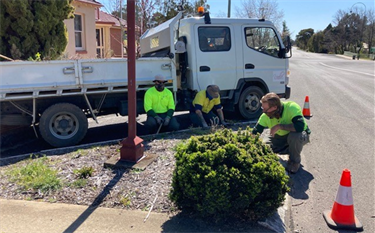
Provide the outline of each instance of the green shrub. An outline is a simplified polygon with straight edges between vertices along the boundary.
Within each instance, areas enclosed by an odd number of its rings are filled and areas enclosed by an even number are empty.
[[[228,216],[239,215],[255,220],[268,217],[281,206],[287,191],[288,176],[285,174],[285,170],[278,161],[278,157],[272,151],[269,146],[263,145],[258,135],[252,135],[249,127],[245,130],[239,130],[236,134],[227,129],[221,130],[209,135],[192,137],[185,144],[181,144],[177,147],[176,160],[176,166],[173,174],[172,187],[169,198],[181,209],[193,211],[203,217],[212,217],[219,219]]]
[[[38,190],[42,192],[46,192],[59,189],[62,185],[61,181],[57,175],[58,171],[47,166],[48,158],[44,157],[37,159],[29,159],[26,165],[22,167],[16,167],[12,169],[8,172],[11,181],[16,183],[21,186],[23,190],[30,190],[28,189]]]

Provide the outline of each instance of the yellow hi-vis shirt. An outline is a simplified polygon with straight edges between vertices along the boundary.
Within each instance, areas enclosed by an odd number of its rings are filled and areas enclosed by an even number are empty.
[[[302,116],[303,116],[301,109],[301,107],[296,103],[292,101],[285,101],[287,102],[282,102],[283,108],[282,116],[278,119],[274,118],[270,118],[264,113],[261,115],[258,121],[258,124],[266,128],[270,128],[270,129],[274,126],[278,124],[293,124],[292,119],[295,117],[299,116],[303,119],[304,125],[304,126],[303,130],[307,130],[308,126],[305,120]],[[284,136],[288,134],[289,132],[290,131],[283,130],[279,130],[275,133],[280,136]]]
[[[170,109],[175,110],[174,98],[172,93],[169,89],[165,88],[162,92],[159,92],[154,86],[146,91],[144,99],[144,108],[147,114],[148,110],[152,110],[156,113],[158,114],[165,113]]]
[[[195,107],[196,103],[197,104],[202,106],[202,112],[206,113],[206,114],[210,112],[214,106],[218,106],[218,108],[221,107],[220,96],[220,94],[218,98],[209,99],[206,94],[206,90],[201,90],[201,91],[197,93],[193,101],[192,105]]]

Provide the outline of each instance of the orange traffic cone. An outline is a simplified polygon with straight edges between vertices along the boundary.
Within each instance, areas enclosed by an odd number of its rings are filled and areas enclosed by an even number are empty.
[[[310,112],[309,101],[309,96],[306,96],[305,99],[305,101],[303,109],[303,115],[305,118],[309,118],[313,116],[312,115]]]
[[[331,211],[324,211],[323,216],[329,227],[336,230],[339,229],[349,229],[357,231],[363,231],[363,227],[362,225],[355,216],[354,213],[353,199],[352,194],[350,169],[344,169],[341,177],[340,184],[336,198],[335,202]]]

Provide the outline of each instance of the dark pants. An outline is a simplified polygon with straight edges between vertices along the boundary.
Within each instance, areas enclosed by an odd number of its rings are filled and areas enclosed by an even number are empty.
[[[302,132],[290,132],[288,135],[282,136],[275,135],[275,137],[271,137],[270,135],[266,136],[263,140],[263,142],[270,145],[274,153],[285,154],[289,154],[289,161],[293,162],[294,163],[300,163],[301,161],[301,153],[304,145],[308,143],[309,141],[309,134],[308,134],[304,131]]]
[[[208,113],[207,114],[202,112],[202,114],[205,120],[208,125],[211,125],[211,120],[216,124],[220,124],[220,122],[218,116],[216,115],[211,111]],[[192,122],[194,127],[203,127],[201,120],[201,118],[194,112],[190,112],[189,116],[191,121]]]
[[[148,116],[145,124],[151,134],[156,133],[158,130],[160,125],[159,125],[154,117]],[[162,126],[162,129],[166,129],[168,131],[175,131],[179,130],[180,125],[175,117],[171,117],[170,121],[168,125],[169,126]],[[159,114],[157,115],[163,119],[164,119],[168,116],[167,115],[166,113],[164,114]]]

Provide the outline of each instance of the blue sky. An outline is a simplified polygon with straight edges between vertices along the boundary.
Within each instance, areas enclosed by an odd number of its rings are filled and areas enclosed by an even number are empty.
[[[334,16],[338,10],[341,10],[349,12],[351,7],[355,4],[353,8],[364,9],[364,5],[366,5],[366,10],[370,9],[374,10],[374,0],[363,0],[358,3],[358,1],[352,0],[277,0],[279,10],[283,10],[286,24],[292,34],[293,39],[302,29],[313,28],[315,32],[325,29],[329,23],[333,23]],[[227,15],[228,4],[228,0],[209,0],[207,1],[210,6],[210,13],[213,17],[216,14]],[[231,0],[231,17],[235,17],[235,8],[241,6],[241,0]]]
[[[329,23],[333,23],[334,16],[338,10],[341,10],[349,12],[353,5],[359,9],[364,9],[364,5],[366,6],[366,10],[374,9],[375,0],[363,0],[359,1],[353,0],[277,0],[279,10],[283,10],[286,24],[292,34],[293,39],[302,29],[313,28],[315,32],[325,29]],[[228,0],[209,0],[207,1],[210,6],[210,12],[212,17],[219,15],[227,15],[228,4]],[[242,0],[231,0],[231,17],[236,17],[235,12],[236,6],[240,8]],[[97,0],[104,5],[109,5],[107,4],[114,0]],[[127,0],[123,0],[125,5]],[[104,6],[102,9],[105,10]]]

